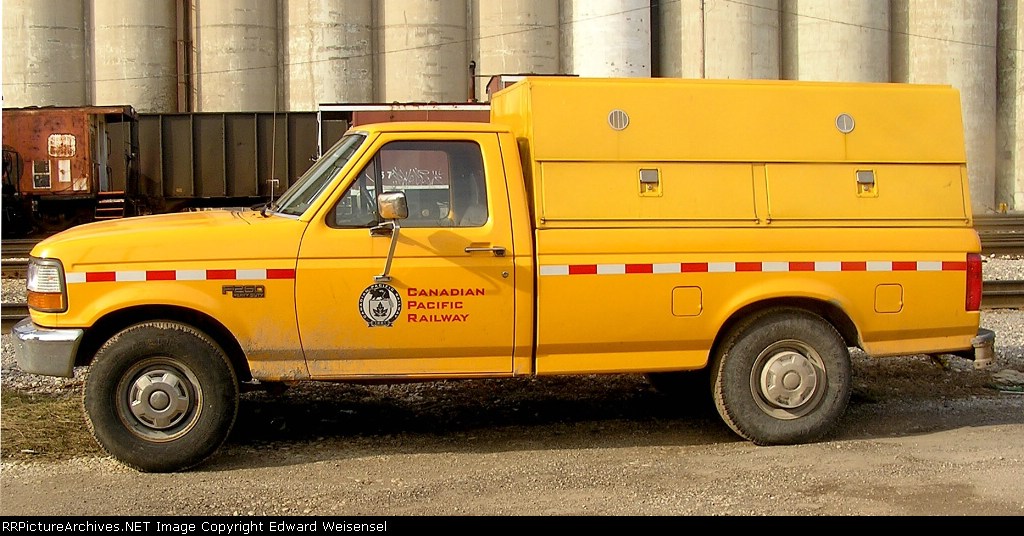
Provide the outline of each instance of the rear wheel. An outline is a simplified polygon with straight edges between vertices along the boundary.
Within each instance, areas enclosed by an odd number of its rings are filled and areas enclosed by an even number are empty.
[[[138,324],[116,334],[98,352],[87,379],[84,402],[93,436],[106,451],[124,464],[144,472],[167,472],[188,469],[212,455],[228,436],[238,411],[239,385],[233,370],[220,347],[205,334],[185,324],[161,321]]]
[[[715,357],[711,370],[713,399],[720,415],[729,427],[740,436],[760,445],[805,443],[817,440],[829,432],[844,412],[849,400],[851,388],[851,368],[848,348],[833,326],[817,315],[804,311],[792,309],[776,309],[763,312],[743,323],[730,334]]]

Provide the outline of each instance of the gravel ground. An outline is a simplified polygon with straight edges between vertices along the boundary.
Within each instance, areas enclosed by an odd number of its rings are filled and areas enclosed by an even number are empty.
[[[1024,280],[1024,256],[1019,255],[1013,256],[1002,256],[990,255],[983,258],[983,278],[986,280]]]

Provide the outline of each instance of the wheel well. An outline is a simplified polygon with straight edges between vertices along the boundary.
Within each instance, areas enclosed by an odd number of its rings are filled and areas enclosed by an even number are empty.
[[[839,307],[833,303],[807,298],[779,298],[749,304],[733,313],[718,332],[713,345],[711,355],[713,356],[717,350],[719,345],[724,341],[737,324],[754,314],[767,309],[784,308],[804,310],[820,316],[834,326],[848,347],[859,346],[859,338],[856,326],[846,313]]]
[[[213,318],[203,313],[183,307],[147,305],[123,309],[109,314],[103,317],[87,330],[77,352],[75,366],[85,366],[90,364],[99,348],[115,334],[128,326],[142,322],[156,320],[168,320],[190,325],[202,331],[212,338],[225,352],[234,369],[239,381],[247,381],[251,379],[251,374],[246,357],[236,339],[227,328]]]

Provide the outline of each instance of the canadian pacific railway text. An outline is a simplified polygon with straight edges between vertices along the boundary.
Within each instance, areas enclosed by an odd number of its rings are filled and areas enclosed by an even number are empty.
[[[406,317],[408,323],[463,322],[468,322],[470,315],[461,311],[466,307],[464,300],[426,300],[422,298],[436,298],[473,297],[487,295],[484,288],[440,288],[426,289],[410,287],[406,296],[420,298],[415,300],[408,300],[407,305],[409,312]]]

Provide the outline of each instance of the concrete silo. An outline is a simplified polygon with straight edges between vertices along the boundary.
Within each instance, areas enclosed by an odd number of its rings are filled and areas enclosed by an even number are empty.
[[[196,111],[234,112],[239,111],[273,111],[279,107],[279,95],[284,94],[278,83],[278,3],[273,0],[196,0],[194,13],[195,25],[194,41],[195,51],[195,71]]]
[[[387,102],[449,102],[466,101],[469,97],[469,68],[466,0],[393,0],[376,4],[379,23],[378,44],[376,48],[376,83],[378,99]]]
[[[651,75],[651,25],[649,0],[560,0],[561,38],[561,69],[564,73],[587,77],[647,77]]]
[[[949,84],[959,89],[962,103],[972,204],[975,212],[987,212],[996,209],[995,194],[996,118],[997,99],[996,90],[997,3],[990,0],[892,0],[892,64],[893,82]]]
[[[559,22],[558,3],[547,0],[470,0],[470,11],[472,15],[471,34],[471,60],[476,62],[476,99],[485,100],[485,85],[490,76],[505,74],[559,74]]]
[[[783,0],[783,41],[782,78],[800,80],[866,82],[888,82],[890,78],[890,27],[890,0]]]
[[[292,111],[315,110],[320,103],[359,103],[373,101],[372,40],[372,0],[291,0],[285,7],[283,57],[287,91],[287,108]]]
[[[176,6],[172,1],[142,2],[135,0],[92,0],[92,21],[94,80],[93,103],[99,105],[132,105],[137,111],[147,113],[177,112]]]
[[[1024,210],[1024,51],[1024,8],[1015,0],[999,0],[998,61],[997,148],[995,197],[996,207],[1005,202],[1008,209]]]
[[[89,78],[85,13],[85,6],[82,0],[4,0],[2,41],[3,49],[3,98],[5,107],[46,106],[79,106],[89,104],[90,98],[87,82]]]
[[[743,3],[724,0],[681,0],[661,3],[661,43],[660,52],[662,76],[692,78],[763,79],[777,79],[780,73],[779,54],[780,39],[779,16],[779,0],[751,0]]]

